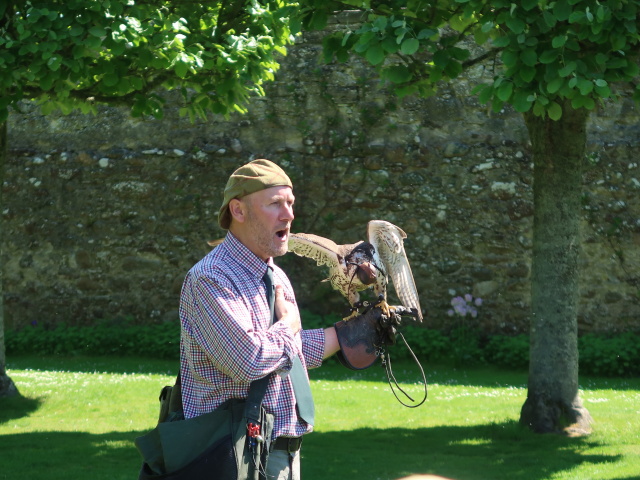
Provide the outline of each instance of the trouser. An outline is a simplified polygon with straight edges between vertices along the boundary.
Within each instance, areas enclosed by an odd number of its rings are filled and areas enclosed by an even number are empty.
[[[300,451],[290,453],[285,450],[273,450],[269,453],[269,457],[267,465],[267,480],[300,480]]]

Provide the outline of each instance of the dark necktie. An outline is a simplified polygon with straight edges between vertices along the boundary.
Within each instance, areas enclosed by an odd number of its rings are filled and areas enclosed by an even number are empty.
[[[296,405],[298,410],[298,414],[306,423],[314,425],[314,415],[315,409],[311,389],[300,358],[296,356],[293,361],[292,367],[290,371],[290,375],[296,400]],[[268,304],[269,304],[272,322],[274,319],[275,287],[273,279],[273,272],[271,267],[267,267],[267,271],[263,277],[266,288]]]

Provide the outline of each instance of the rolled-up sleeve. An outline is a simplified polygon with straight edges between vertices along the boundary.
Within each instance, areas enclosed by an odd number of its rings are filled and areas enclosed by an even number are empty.
[[[325,334],[323,329],[302,330],[302,350],[307,368],[316,368],[322,365],[324,355],[325,343]]]

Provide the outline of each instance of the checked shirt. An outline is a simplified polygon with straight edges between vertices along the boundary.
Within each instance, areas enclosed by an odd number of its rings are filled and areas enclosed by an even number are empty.
[[[324,351],[324,333],[322,329],[303,330],[295,337],[287,326],[278,322],[272,325],[263,278],[268,265],[249,250],[229,232],[223,243],[209,253],[188,272],[183,285],[180,302],[181,340],[181,377],[185,418],[191,418],[211,411],[230,398],[246,398],[250,383],[273,372],[263,403],[266,410],[275,415],[274,436],[299,436],[312,430],[312,426],[299,419],[296,413],[293,388],[288,374],[295,356],[299,356],[305,368],[320,367]],[[295,304],[295,296],[287,275],[269,259],[269,265],[274,269],[275,283],[284,286],[285,298]]]

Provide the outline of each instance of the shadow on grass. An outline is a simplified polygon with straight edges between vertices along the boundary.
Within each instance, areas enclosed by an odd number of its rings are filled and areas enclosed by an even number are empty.
[[[0,398],[0,424],[5,423],[11,420],[24,417],[36,411],[42,403],[42,399],[34,399],[21,396],[14,396],[16,397]]]
[[[340,432],[317,432],[306,437],[303,451],[302,476],[305,480],[346,479],[352,480],[395,479],[414,473],[432,473],[460,480],[490,479],[541,480],[585,464],[602,464],[619,461],[620,456],[590,455],[581,452],[597,444],[587,439],[569,439],[564,437],[535,435],[513,422],[468,427],[446,426],[424,429],[394,429],[378,430],[374,428]],[[35,432],[0,436],[0,451],[2,455],[0,478],[27,480],[116,480],[137,478],[141,460],[133,442],[135,438],[147,432],[113,432],[102,434],[92,434],[80,432]]]
[[[622,456],[593,455],[582,453],[586,449],[598,444],[587,438],[571,439],[559,436],[535,435],[514,422],[465,427],[457,426],[444,426],[425,429],[404,429],[400,428],[377,430],[373,428],[339,432],[316,432],[305,438],[302,466],[304,480],[319,480],[327,478],[372,479],[396,479],[412,474],[432,474],[462,480],[514,479],[531,480],[547,479],[558,473],[571,470],[585,463],[602,464],[618,461]]]
[[[134,439],[147,432],[114,432],[102,434],[91,434],[84,432],[35,432],[22,434],[0,435],[0,450],[2,457],[2,465],[0,469],[0,478],[18,480],[129,480],[137,478],[142,460],[133,443]]]

